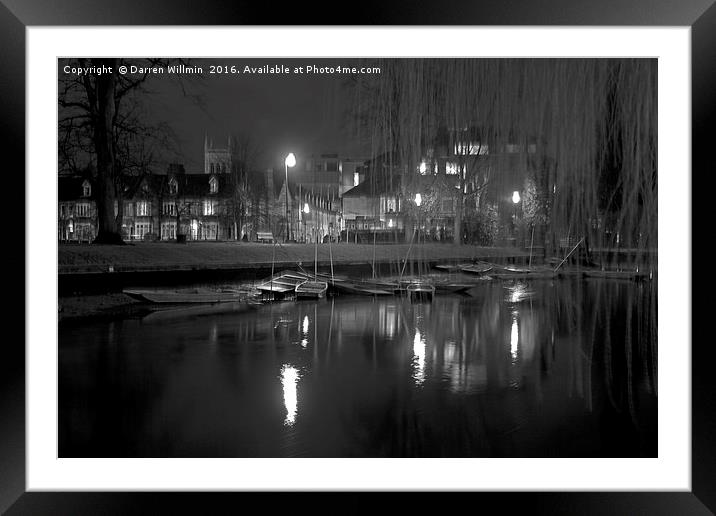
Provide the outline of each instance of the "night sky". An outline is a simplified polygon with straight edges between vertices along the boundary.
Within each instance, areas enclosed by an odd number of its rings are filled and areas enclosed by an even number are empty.
[[[309,64],[319,66],[357,66],[359,61],[348,59],[219,59],[190,61],[190,65],[201,65],[204,71],[202,80],[188,81],[190,91],[201,95],[205,104],[203,109],[182,93],[181,88],[165,75],[153,77],[147,88],[155,93],[146,99],[151,118],[169,123],[179,139],[181,155],[178,159],[184,163],[188,172],[197,172],[203,168],[203,146],[205,133],[214,140],[215,146],[225,146],[228,134],[247,134],[263,151],[255,167],[262,169],[269,166],[282,167],[284,155],[294,151],[299,161],[310,154],[335,153],[351,157],[367,157],[366,147],[360,144],[355,127],[350,122],[354,95],[352,88],[346,86],[347,76],[335,74],[208,74],[210,65],[235,66],[243,71],[245,66],[285,65],[292,68]]]

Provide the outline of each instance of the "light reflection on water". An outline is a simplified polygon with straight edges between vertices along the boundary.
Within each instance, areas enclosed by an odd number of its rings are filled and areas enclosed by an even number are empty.
[[[298,404],[297,387],[299,376],[298,370],[294,367],[287,365],[283,365],[281,372],[281,381],[286,412],[286,416],[284,422],[285,425],[290,426],[295,422]]]
[[[432,303],[413,303],[403,298],[344,297],[267,305],[248,313],[224,313],[168,319],[161,323],[145,318],[60,326],[60,396],[59,433],[61,456],[342,456],[656,456],[656,284],[621,282],[565,282],[535,281],[482,284],[467,297],[436,296]]]

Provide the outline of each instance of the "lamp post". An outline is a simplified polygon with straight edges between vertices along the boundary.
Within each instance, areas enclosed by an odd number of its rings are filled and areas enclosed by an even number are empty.
[[[296,162],[295,156],[293,153],[289,153],[285,159],[285,208],[286,228],[286,232],[285,241],[288,241],[290,238],[290,229],[288,215],[288,168],[295,166]]]
[[[304,203],[303,211],[305,215],[304,218],[304,241],[308,243],[307,236],[307,232],[306,225],[307,215],[308,215],[310,211],[308,203]]]
[[[415,194],[415,203],[418,209],[417,221],[418,225],[418,245],[420,242],[420,207],[422,203],[422,197],[420,193]]]
[[[514,191],[512,195],[513,209],[513,227],[515,242],[515,246],[517,246],[517,205],[520,203],[521,199],[519,191]]]

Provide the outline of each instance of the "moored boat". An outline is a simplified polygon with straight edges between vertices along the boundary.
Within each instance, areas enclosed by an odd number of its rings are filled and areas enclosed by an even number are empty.
[[[494,267],[493,265],[485,262],[478,262],[478,263],[466,265],[461,265],[460,270],[465,273],[471,274],[475,274],[480,275],[485,274],[493,269]]]
[[[319,299],[325,296],[328,286],[327,282],[312,280],[306,280],[295,286],[295,292],[297,299]]]
[[[131,297],[140,301],[154,303],[211,303],[234,302],[245,300],[250,296],[250,292],[236,289],[222,290],[200,289],[155,290],[124,289],[123,293]]]
[[[288,296],[293,296],[297,285],[309,279],[309,276],[303,273],[292,271],[282,271],[262,281],[255,287],[264,297],[272,300],[277,299],[282,299]]]

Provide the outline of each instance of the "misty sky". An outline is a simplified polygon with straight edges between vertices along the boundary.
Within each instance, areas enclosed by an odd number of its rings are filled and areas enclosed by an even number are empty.
[[[192,61],[204,68],[203,80],[191,83],[191,90],[202,95],[205,105],[204,110],[183,94],[175,82],[164,76],[155,76],[147,86],[155,93],[146,99],[151,117],[168,122],[179,138],[183,161],[188,172],[197,172],[203,169],[203,146],[205,132],[218,144],[225,145],[228,134],[247,133],[264,151],[258,167],[282,166],[284,156],[289,152],[294,152],[300,160],[309,154],[336,153],[352,157],[362,157],[366,153],[357,140],[354,127],[348,125],[353,95],[350,88],[345,87],[346,75],[291,74],[287,75],[246,74],[208,74],[210,65],[233,65],[243,70],[245,66],[257,67],[282,64],[292,68],[309,64],[321,66],[356,66],[358,61],[347,59],[338,60],[324,59],[307,60],[277,59],[219,59]]]

